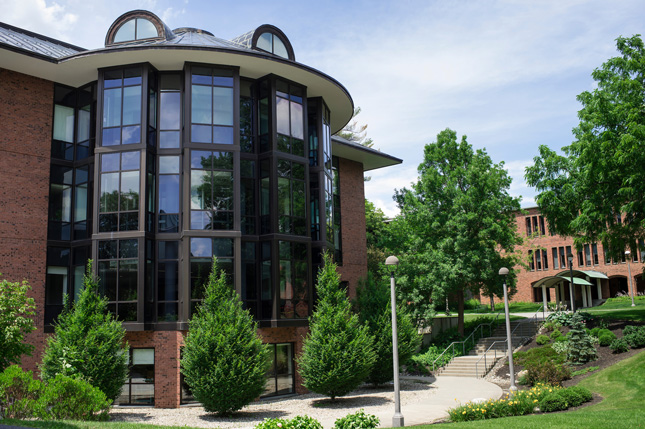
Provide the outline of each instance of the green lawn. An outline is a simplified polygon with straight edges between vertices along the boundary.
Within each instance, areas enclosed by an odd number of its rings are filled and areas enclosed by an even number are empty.
[[[526,302],[510,302],[509,305],[509,311],[512,313],[534,313],[542,308],[542,303]],[[504,313],[504,307],[503,303],[497,303],[494,312],[491,312],[489,305],[482,305],[476,309],[465,310],[465,313],[476,314],[491,313],[496,314],[500,312]]]
[[[645,350],[640,353],[613,366],[590,376],[580,382],[579,385],[601,395],[604,399],[601,403],[574,411],[558,413],[496,419],[454,424],[443,424],[439,426],[425,425],[415,427],[419,429],[440,429],[456,427],[463,428],[475,427],[480,428],[631,428],[645,427]]]
[[[633,320],[631,321],[645,321],[645,296],[635,297],[635,307],[631,307],[631,298],[627,297],[615,298],[608,299],[603,305],[582,310],[590,313],[597,317],[604,319]]]
[[[131,429],[155,429],[173,427],[177,426],[162,426],[139,423],[111,422],[90,422],[68,421],[26,421],[10,419],[0,420],[0,425],[9,425],[25,427],[55,429],[89,429],[98,428]],[[193,429],[198,429],[186,426],[181,426],[182,428]]]

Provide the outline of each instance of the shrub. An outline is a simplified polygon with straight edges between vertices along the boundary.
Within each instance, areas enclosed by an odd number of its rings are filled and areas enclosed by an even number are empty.
[[[546,361],[553,361],[557,363],[563,363],[565,359],[564,355],[558,353],[550,346],[534,347],[525,352],[516,352],[513,356],[518,365],[526,366],[528,364],[532,363],[537,364]]]
[[[632,348],[640,348],[645,347],[645,325],[634,329],[628,330],[628,334],[624,335],[624,338],[627,342]],[[627,330],[627,326],[624,331]]]
[[[587,334],[581,315],[579,313],[575,313],[571,318],[570,323],[571,328],[568,334],[568,338],[569,346],[567,354],[567,359],[574,364],[581,364],[597,359],[597,354],[596,349],[591,339],[591,336]]]
[[[635,332],[639,329],[639,327],[634,325],[627,325],[623,330],[623,336],[625,336],[631,334]]]
[[[546,335],[538,335],[536,339],[536,343],[539,345],[545,345],[549,343],[550,342],[550,338]]]
[[[319,421],[314,418],[304,415],[306,416],[296,416],[289,422],[290,428],[295,429],[323,429],[322,425]]]
[[[629,349],[629,345],[624,337],[619,339],[614,339],[609,346],[612,351],[617,354],[627,352]]]
[[[328,396],[333,400],[337,397],[345,395],[355,389],[366,379],[376,359],[376,355],[373,349],[373,339],[366,326],[361,325],[357,315],[352,313],[345,291],[340,286],[340,277],[330,255],[325,253],[323,266],[319,271],[317,285],[319,299],[315,310],[310,319],[310,330],[303,342],[303,350],[297,361],[306,389]]]
[[[549,336],[549,338],[555,341],[559,340],[558,339],[563,337],[563,336],[560,330],[556,329],[554,329],[552,333]]]
[[[34,322],[35,310],[35,302],[33,298],[28,297],[28,293],[31,288],[27,281],[19,282],[10,282],[5,279],[0,281],[0,371],[2,371],[12,364],[20,364],[22,354],[31,355],[34,346],[24,341],[25,336],[32,331],[36,329]]]
[[[263,344],[257,333],[257,325],[248,311],[243,309],[242,303],[234,288],[228,283],[225,272],[217,269],[216,259],[214,257],[211,272],[205,287],[203,300],[190,322],[181,362],[182,372],[196,399],[203,405],[205,410],[223,415],[229,415],[245,406],[263,393],[269,364],[267,346]]]
[[[525,366],[527,373],[527,380],[531,385],[535,385],[541,382],[553,385],[561,385],[562,381],[572,378],[570,371],[566,366],[556,364],[552,361],[530,361]]]
[[[582,398],[583,399],[583,403],[591,401],[593,398],[593,394],[587,389],[583,387],[579,386],[574,386],[567,389],[568,390],[572,390],[577,392]]]
[[[570,321],[572,314],[561,311],[557,311],[559,312],[554,312],[550,314],[546,317],[547,322],[552,322],[561,326],[569,326]]]
[[[557,392],[554,392],[547,395],[538,401],[539,407],[541,411],[546,412],[552,412],[564,410],[568,409],[568,404],[565,398]]]
[[[590,336],[599,337],[599,331],[602,329],[599,327],[595,327],[589,331]]]
[[[386,383],[393,380],[392,330],[390,291],[388,283],[375,281],[372,275],[368,274],[367,279],[360,279],[357,289],[357,296],[354,303],[361,323],[367,326],[371,335],[375,338],[374,349],[376,356],[376,360],[367,378],[368,382],[377,385]],[[410,316],[404,308],[398,307],[397,314],[398,350],[400,363],[405,363],[410,359],[421,343],[421,337]]]
[[[436,367],[440,367],[448,363],[452,357],[452,353],[446,353],[442,355],[444,348],[440,348],[434,345],[430,345],[426,351],[413,356],[407,361],[406,365],[408,372],[417,372],[423,374],[429,374],[434,361],[437,360]],[[461,349],[455,349],[457,357],[461,355]],[[437,359],[441,355],[441,357],[438,361]]]
[[[595,371],[600,368],[597,366],[593,366],[591,367],[583,368],[583,369],[572,372],[571,375],[573,377],[580,375],[586,374],[586,373]]]
[[[616,339],[616,335],[612,332],[607,330],[601,330],[598,337],[600,346],[606,347],[610,345],[612,341]]]
[[[333,429],[370,429],[375,428],[379,425],[379,420],[375,415],[365,414],[363,408],[357,412],[353,414],[349,414],[342,418],[336,420]]]
[[[569,344],[565,337],[561,337],[556,341],[551,345],[551,346],[555,352],[562,356],[566,356],[568,352]]]
[[[543,324],[544,329],[548,332],[554,331],[555,329],[559,329],[562,325],[559,324],[554,321],[548,321]]]
[[[60,374],[49,380],[39,400],[39,417],[46,420],[68,420],[101,421],[107,420],[111,402],[102,391],[85,381]]]
[[[557,392],[561,397],[565,400],[569,407],[576,407],[580,405],[585,402],[581,394],[575,390],[572,390],[568,388],[567,389],[563,389]]]
[[[24,371],[16,365],[12,365],[5,369],[0,375],[0,418],[10,418],[19,419],[30,418],[34,416],[37,410],[38,405],[37,400],[41,393],[43,388],[42,382],[34,379],[31,371]]]
[[[282,419],[278,418],[274,418],[270,419],[266,418],[264,420],[255,426],[255,429],[288,429],[289,425],[289,420]]]
[[[61,374],[71,376],[79,376],[101,390],[109,400],[117,399],[128,376],[127,360],[128,356],[128,347],[125,341],[125,331],[120,321],[116,320],[107,310],[107,299],[99,294],[98,280],[92,275],[92,261],[89,260],[83,282],[83,288],[77,301],[71,307],[66,298],[66,309],[59,317],[55,327],[55,334],[48,339],[41,369],[42,378],[46,382]]]

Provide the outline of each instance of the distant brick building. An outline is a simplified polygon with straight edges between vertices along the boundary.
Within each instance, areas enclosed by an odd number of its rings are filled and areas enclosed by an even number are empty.
[[[138,10],[121,15],[109,28],[104,48],[87,50],[0,22],[0,272],[11,281],[29,280],[37,303],[36,332],[28,338],[37,348],[23,364],[33,370],[41,360],[46,334],[62,308],[64,294],[78,294],[86,261],[91,258],[112,312],[123,322],[131,349],[131,374],[118,403],[176,407],[192,398],[182,387],[178,360],[191,313],[197,304],[214,255],[260,326],[260,334],[271,346],[274,362],[265,394],[272,395],[304,391],[293,357],[300,351],[315,298],[314,277],[323,251],[333,251],[343,280],[352,295],[358,279],[366,274],[366,256],[363,172],[400,163],[400,159],[333,136],[350,120],[355,106],[346,88],[328,75],[296,61],[289,41],[281,30],[268,24],[228,41],[196,28],[169,29],[154,13]]]
[[[599,300],[614,297],[619,293],[631,293],[628,281],[630,270],[635,292],[645,292],[645,283],[643,279],[643,263],[645,259],[645,245],[642,241],[633,244],[629,257],[629,265],[625,254],[618,260],[612,259],[605,251],[601,243],[586,243],[579,253],[574,246],[572,238],[559,236],[550,232],[546,221],[537,208],[524,209],[526,213],[516,212],[517,231],[527,239],[520,250],[530,262],[528,269],[516,265],[517,281],[517,292],[511,300],[529,302],[563,302],[571,309],[570,296],[570,282],[571,269],[567,255],[572,254],[573,258],[572,262],[574,282],[575,309],[598,305]]]

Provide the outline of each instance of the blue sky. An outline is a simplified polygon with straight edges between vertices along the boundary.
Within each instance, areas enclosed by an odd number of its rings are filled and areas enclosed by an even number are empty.
[[[394,192],[416,180],[425,144],[435,141],[437,133],[448,127],[468,136],[468,141],[476,148],[485,148],[495,163],[504,161],[513,179],[511,194],[521,196],[523,207],[534,206],[534,191],[526,186],[523,179],[524,168],[531,163],[541,143],[557,149],[570,144],[580,105],[575,98],[581,91],[593,89],[591,71],[616,54],[615,38],[645,32],[645,2],[641,0],[587,1],[516,0],[440,1],[435,0],[279,1],[116,0],[97,2],[86,0],[0,0],[1,21],[91,49],[101,47],[108,28],[117,17],[128,10],[145,9],[154,12],[172,28],[189,26],[207,30],[219,37],[230,39],[265,23],[272,24],[283,30],[292,43],[298,61],[314,67],[336,78],[350,91],[356,105],[363,108],[357,122],[368,125],[367,135],[375,141],[375,148],[403,159],[402,165],[371,172],[372,181],[366,183],[366,196],[391,216],[397,212],[392,196]]]

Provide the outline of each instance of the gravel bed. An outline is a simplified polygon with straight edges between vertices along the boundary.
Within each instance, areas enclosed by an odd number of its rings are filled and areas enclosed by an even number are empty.
[[[114,407],[110,413],[111,421],[121,421],[173,426],[234,428],[251,428],[266,418],[291,418],[297,415],[306,415],[319,419],[325,428],[332,427],[336,419],[362,409],[369,414],[393,413],[393,387],[390,385],[382,388],[364,387],[344,397],[338,398],[333,402],[328,398],[318,394],[311,393],[278,399],[257,401],[242,409],[230,418],[219,417],[214,414],[207,413],[201,406],[183,406],[177,409],[163,409],[148,407]],[[431,385],[431,379],[414,378],[401,380],[401,402],[407,404],[428,401],[438,390]]]

